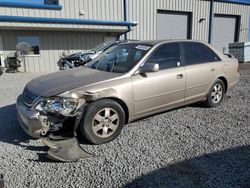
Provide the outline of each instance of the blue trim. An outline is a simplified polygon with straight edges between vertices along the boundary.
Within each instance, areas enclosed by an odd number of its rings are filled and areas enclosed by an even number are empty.
[[[58,18],[54,18],[36,17],[30,17],[12,16],[8,16],[0,15],[0,21],[5,22],[19,22],[38,23],[45,23],[64,24],[69,24],[88,25],[100,25],[119,26],[136,26],[137,24],[136,22],[122,21],[118,21],[102,20],[84,19],[74,19]]]
[[[247,0],[216,0],[217,2],[228,3],[237,4],[246,5],[250,5],[250,1],[249,0],[245,1]]]
[[[14,7],[29,8],[45,9],[49,9],[60,10],[62,9],[62,6],[60,5],[52,5],[40,4],[30,3],[26,3],[10,2],[0,2],[0,7]]]

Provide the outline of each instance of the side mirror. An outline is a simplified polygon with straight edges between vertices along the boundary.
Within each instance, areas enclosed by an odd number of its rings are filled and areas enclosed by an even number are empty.
[[[159,71],[159,64],[155,63],[147,63],[145,64],[141,67],[140,67],[138,72],[141,73],[157,72]]]

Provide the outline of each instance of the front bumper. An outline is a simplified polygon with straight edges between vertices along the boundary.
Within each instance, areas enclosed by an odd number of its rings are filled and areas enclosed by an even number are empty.
[[[43,128],[42,124],[39,119],[39,112],[36,111],[29,107],[28,107],[24,104],[20,95],[17,99],[16,106],[17,110],[17,114],[18,120],[21,126],[25,132],[33,138],[38,138],[42,137],[40,135],[43,130],[44,126]]]

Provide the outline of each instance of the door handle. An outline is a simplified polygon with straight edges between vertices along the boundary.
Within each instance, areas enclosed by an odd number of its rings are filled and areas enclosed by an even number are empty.
[[[178,79],[179,79],[183,78],[183,74],[179,74],[175,77]]]
[[[215,71],[215,68],[213,68],[209,70],[212,72]]]

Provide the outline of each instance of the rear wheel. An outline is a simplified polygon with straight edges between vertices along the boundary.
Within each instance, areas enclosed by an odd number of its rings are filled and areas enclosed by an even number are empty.
[[[83,118],[80,124],[80,129],[82,133],[89,142],[95,144],[101,144],[106,143],[113,140],[114,139],[119,135],[125,123],[125,114],[121,106],[116,102],[112,100],[108,99],[103,99],[92,103],[87,107]]]
[[[205,101],[206,105],[206,106],[211,107],[211,108],[220,105],[220,104],[223,100],[225,92],[225,85],[223,81],[219,79],[217,80],[216,80],[209,92],[207,98],[206,103]]]

